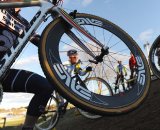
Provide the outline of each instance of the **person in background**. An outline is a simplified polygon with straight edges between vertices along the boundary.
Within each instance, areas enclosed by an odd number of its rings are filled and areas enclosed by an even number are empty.
[[[124,76],[128,76],[127,75],[126,67],[122,65],[122,61],[118,61],[118,64],[116,68],[117,77],[115,85],[116,86],[115,89],[115,93],[118,91],[116,90],[120,88],[118,88],[118,82],[120,78],[121,82],[120,80],[121,83],[122,81],[123,91],[125,91]]]
[[[134,82],[133,77],[134,79],[134,74],[136,71],[136,69],[137,65],[136,60],[133,54],[131,52],[130,54],[131,56],[129,60],[129,66],[131,74],[130,76],[130,80],[133,80],[133,81],[130,81],[130,83],[128,87],[134,86],[133,85]]]
[[[81,76],[83,76],[89,72],[92,71],[92,67],[91,66],[87,66],[85,70],[84,71],[81,67],[81,60],[79,58],[77,50],[73,49],[69,50],[67,53],[67,57],[68,55],[69,60],[63,63],[63,64],[66,68],[68,72],[72,75],[79,74]]]
[[[69,59],[67,59],[69,60],[63,63],[63,64],[65,68],[71,76],[79,75],[81,76],[85,76],[87,73],[92,71],[92,67],[90,66],[88,66],[84,69],[81,68],[81,64],[82,64],[79,58],[79,56],[77,50],[73,49],[71,49],[67,51],[67,55]],[[78,110],[76,108],[74,113],[75,115],[79,115],[80,114]]]

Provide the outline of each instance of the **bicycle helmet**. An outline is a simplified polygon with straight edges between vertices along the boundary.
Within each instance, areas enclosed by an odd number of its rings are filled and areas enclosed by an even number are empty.
[[[67,52],[67,56],[70,56],[74,54],[77,54],[77,50],[73,49],[72,49]]]

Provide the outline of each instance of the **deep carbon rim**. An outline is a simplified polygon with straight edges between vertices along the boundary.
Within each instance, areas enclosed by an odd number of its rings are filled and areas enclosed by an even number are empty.
[[[64,27],[64,23],[59,21],[57,22],[51,23],[43,34],[43,36],[42,43],[46,43],[41,46],[43,57],[40,58],[40,60],[47,60],[48,62],[47,64],[41,61],[44,66],[46,66],[42,69],[47,70],[46,74],[53,83],[55,79],[57,81],[55,81],[59,86],[58,90],[61,93],[73,102],[82,107],[86,106],[91,109],[94,108],[93,111],[97,111],[100,113],[113,113],[120,113],[128,111],[138,106],[143,100],[146,96],[149,88],[150,80],[150,75],[147,63],[145,58],[142,52],[135,42],[124,32],[119,28],[113,24],[98,17],[92,16],[90,15],[81,14],[77,15],[77,23],[79,20],[79,24],[86,24],[91,25],[91,22],[88,22],[88,20],[92,21],[96,21],[96,23],[94,23],[94,26],[99,27],[101,23],[101,27],[106,29],[108,30],[120,38],[134,55],[136,59],[138,66],[138,75],[137,82],[134,88],[130,92],[125,94],[125,96],[121,97],[111,96],[113,97],[108,97],[97,95],[92,93],[87,90],[84,90],[83,87],[79,85],[79,89],[76,88],[78,84],[76,84],[76,82],[74,86],[66,85],[66,78],[69,79],[69,83],[74,82],[69,75],[65,70],[61,62],[59,54],[59,44],[61,36],[62,36],[65,31]],[[80,91],[83,89],[85,93],[85,97]],[[53,44],[53,40],[54,42],[54,47]],[[136,97],[134,96],[137,95]]]
[[[159,43],[160,45],[160,37],[159,35],[152,45],[150,50],[149,57],[149,62],[151,69],[154,75],[155,74],[159,79],[160,77],[160,67],[158,65],[158,57],[154,54],[156,54],[156,50]]]

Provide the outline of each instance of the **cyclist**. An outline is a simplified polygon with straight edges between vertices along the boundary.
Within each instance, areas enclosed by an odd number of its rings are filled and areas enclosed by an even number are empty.
[[[115,94],[118,88],[119,90],[118,85],[118,84],[119,78],[121,83],[122,81],[123,91],[125,91],[124,76],[124,75],[127,76],[126,66],[125,68],[122,64],[122,61],[118,61],[118,66],[116,68],[117,77],[115,85],[116,86],[115,89]]]
[[[78,56],[77,50],[73,49],[69,50],[67,53],[68,58],[69,56],[69,60],[63,63],[63,64],[66,68],[68,72],[72,75],[79,74],[81,76],[83,76],[87,73],[91,71],[92,71],[92,67],[90,66],[87,67],[86,70],[82,70],[81,66],[81,62]]]
[[[92,71],[92,67],[90,66],[86,67],[86,68],[85,70],[81,68],[81,62],[79,58],[79,56],[77,50],[73,49],[69,50],[67,53],[68,58],[70,59],[62,64],[66,67],[67,71],[72,75],[70,76],[75,76],[77,74],[81,76],[83,76],[87,74],[88,72]],[[76,108],[75,113],[76,116],[77,114],[78,116],[79,112]]]
[[[137,65],[136,60],[133,54],[131,52],[130,54],[131,56],[129,60],[129,67],[131,72],[130,79],[133,79],[134,75],[135,70],[136,72],[136,67]],[[130,83],[130,88],[132,86],[134,82],[132,80]]]
[[[49,98],[53,91],[53,86],[51,86],[47,79],[37,74],[27,71],[24,70],[10,69],[4,77],[1,82],[4,92],[20,92],[33,93],[34,95],[30,102],[28,107],[24,124],[22,130],[33,130],[33,128],[38,118],[42,113],[43,112]],[[1,26],[1,23],[0,25],[1,29],[0,30],[0,57],[2,58],[4,54],[8,50],[9,46],[6,45],[9,45],[11,43],[10,40],[13,36],[15,41],[17,38],[17,36],[5,26]],[[28,26],[30,26],[28,22],[22,17],[19,14],[20,8],[19,10],[11,9],[7,9],[8,13],[7,15],[11,15],[9,16],[13,18],[15,17],[27,27]],[[32,37],[31,41],[37,46],[38,46],[40,37]],[[7,36],[8,40],[4,40],[3,38],[7,39],[6,38]],[[3,35],[7,32],[8,35]]]

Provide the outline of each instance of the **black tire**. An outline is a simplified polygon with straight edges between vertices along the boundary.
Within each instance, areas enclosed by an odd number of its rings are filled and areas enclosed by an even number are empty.
[[[77,108],[77,112],[78,110],[80,114],[86,118],[94,120],[94,119],[98,119],[102,117],[101,115],[92,114],[92,113],[85,111],[79,108]]]
[[[61,38],[66,38],[65,42],[68,40],[66,36],[68,29],[73,29],[60,18],[57,19],[49,24],[44,31],[42,35],[41,44],[39,50],[39,56],[41,65],[46,76],[54,86],[55,82],[57,84],[56,88],[58,92],[62,95],[69,101],[80,108],[98,114],[119,114],[131,111],[141,104],[144,100],[149,90],[150,82],[150,73],[147,61],[143,53],[139,47],[133,39],[126,33],[116,25],[102,18],[95,16],[87,14],[76,14],[76,18],[75,21],[86,29],[86,25],[90,30],[90,25],[92,30],[96,29],[97,34],[99,28],[101,32],[106,31],[104,37],[109,33],[109,35],[114,36],[114,40],[119,39],[121,47],[116,47],[116,49],[120,49],[124,46],[126,50],[124,54],[127,52],[127,57],[129,56],[128,53],[132,52],[136,59],[138,67],[138,75],[137,82],[132,90],[123,96],[120,97],[116,96],[108,96],[98,95],[89,91],[83,86],[81,86],[76,83],[75,82],[64,68],[62,64],[62,58],[66,58],[64,54],[63,57],[60,57],[60,50],[66,47],[58,45],[62,43]],[[108,81],[107,76],[110,78],[114,77],[110,74],[106,76],[105,80],[109,82],[114,82],[111,80]],[[106,58],[114,56],[114,52],[109,51],[110,55],[107,55]],[[104,74],[108,71],[103,71]],[[115,54],[118,55],[119,57],[122,55]],[[70,84],[71,82],[76,84]],[[100,70],[95,69],[99,72]],[[103,35],[98,35],[103,37]],[[109,40],[107,43],[111,42]],[[76,33],[76,29],[75,31],[74,33]],[[103,64],[103,62],[99,65]],[[85,53],[85,51],[82,52]]]
[[[159,35],[153,43],[150,49],[149,56],[149,64],[151,69],[154,75],[155,74],[159,79],[160,77],[160,68],[158,68],[158,66],[156,62],[157,62],[157,56],[155,55],[156,53],[156,49],[159,45],[160,47],[160,37]]]
[[[35,128],[38,130],[50,130],[54,128],[58,122],[59,118],[58,105],[57,99],[53,96],[51,96],[51,97],[48,101],[47,105],[45,109],[45,111],[38,119],[35,125]]]

